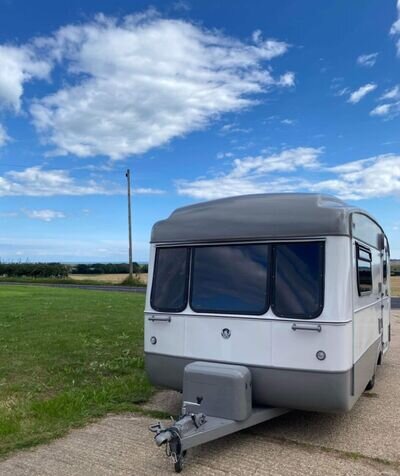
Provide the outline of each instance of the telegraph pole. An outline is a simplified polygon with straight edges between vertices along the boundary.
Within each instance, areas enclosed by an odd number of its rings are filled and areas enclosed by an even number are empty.
[[[132,251],[132,232],[131,211],[131,186],[130,173],[130,169],[127,169],[126,174],[127,181],[128,199],[128,216],[129,238],[129,279],[132,280],[133,278],[133,272]]]

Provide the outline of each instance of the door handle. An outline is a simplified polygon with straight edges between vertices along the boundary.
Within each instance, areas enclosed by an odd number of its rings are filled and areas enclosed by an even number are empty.
[[[320,332],[322,331],[322,329],[321,325],[310,325],[296,324],[295,322],[292,326],[292,330],[294,331],[299,330],[313,331]]]
[[[153,315],[154,316],[149,317],[148,320],[153,322],[157,321],[162,322],[171,322],[171,316],[161,317],[163,316],[157,317]]]

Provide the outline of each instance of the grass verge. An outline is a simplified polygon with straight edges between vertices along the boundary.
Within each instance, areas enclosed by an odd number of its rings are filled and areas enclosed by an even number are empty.
[[[137,405],[149,398],[153,390],[145,376],[143,357],[143,316],[144,296],[139,294],[101,293],[72,289],[1,286],[0,294],[0,455],[4,456],[13,450],[48,441],[109,412],[133,411],[138,410]]]

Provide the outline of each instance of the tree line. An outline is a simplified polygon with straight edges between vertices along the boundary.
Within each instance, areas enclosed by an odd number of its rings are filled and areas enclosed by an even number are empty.
[[[66,278],[69,274],[69,267],[60,263],[0,263],[0,276],[7,277],[21,277],[44,278]]]
[[[71,274],[122,274],[129,273],[129,265],[125,263],[116,264],[110,263],[81,264],[71,265],[59,263],[0,263],[0,276],[5,277],[21,277],[44,278],[66,278]],[[139,264],[135,262],[133,265],[133,271],[135,274],[140,273],[147,273],[148,269],[148,264]]]

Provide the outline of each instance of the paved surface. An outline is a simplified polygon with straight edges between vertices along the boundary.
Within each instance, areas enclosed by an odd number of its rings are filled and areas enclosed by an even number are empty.
[[[125,292],[129,292],[146,293],[146,287],[133,287],[113,285],[95,285],[73,284],[62,284],[40,283],[35,283],[9,282],[0,282],[0,285],[25,286],[47,287],[64,288],[72,288],[89,290],[100,291]]]
[[[184,473],[188,476],[235,476],[300,475],[339,476],[400,475],[400,312],[393,312],[392,317],[392,346],[382,366],[378,368],[377,382],[373,391],[364,394],[351,412],[343,415],[329,415],[300,412],[293,412],[271,421],[200,447],[189,452]],[[72,431],[65,437],[50,444],[16,454],[7,460],[0,462],[0,476],[97,476],[116,475],[125,476],[174,474],[172,467],[161,449],[157,449],[147,428],[155,419],[134,415],[108,416],[82,429]],[[147,407],[174,412],[179,405],[179,396],[173,392],[160,392]]]

